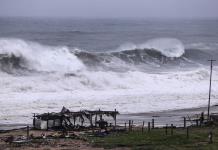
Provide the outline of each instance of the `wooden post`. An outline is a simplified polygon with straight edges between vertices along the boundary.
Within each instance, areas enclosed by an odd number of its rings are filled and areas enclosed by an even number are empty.
[[[173,135],[173,124],[171,124],[171,135]]]
[[[202,126],[204,121],[204,112],[201,113],[200,122],[200,126]]]
[[[90,126],[93,127],[92,119],[92,115],[90,113],[89,119],[90,117]]]
[[[83,126],[84,122],[83,118],[82,120],[81,118],[81,126]]]
[[[152,119],[152,129],[154,129],[154,119]]]
[[[210,104],[211,96],[211,92],[212,78],[212,74],[213,66],[213,62],[217,60],[214,60],[210,59],[212,60],[207,60],[211,62],[210,69],[210,80],[209,89],[209,93],[208,106],[208,115],[207,118],[209,122],[210,119]]]
[[[47,131],[49,127],[49,113],[48,111],[47,118]]]
[[[186,117],[184,117],[184,128],[186,128]]]
[[[187,139],[189,139],[189,127],[187,127],[186,130]]]
[[[33,118],[34,116],[33,121],[33,127],[35,128],[36,117],[35,119],[36,116],[34,112],[34,115]]]
[[[131,126],[131,132],[133,129],[133,124],[134,124],[132,119]]]
[[[125,131],[126,129],[126,121],[125,123]]]
[[[114,117],[115,121],[115,130],[116,128],[116,108],[115,111],[115,119]]]
[[[131,131],[131,120],[129,120],[129,131]]]
[[[142,129],[142,134],[144,131],[144,122],[143,120]]]
[[[95,121],[95,126],[97,126],[97,114],[96,112]]]
[[[168,124],[166,124],[165,130],[165,134],[168,135]]]
[[[76,121],[76,117],[74,115],[73,117],[74,125],[74,129],[76,125],[75,126]]]
[[[27,140],[29,140],[29,126],[27,126]]]
[[[92,114],[90,114],[90,126],[91,124],[92,133],[94,133],[94,129],[92,119]]]
[[[148,122],[148,132],[150,132],[150,122]]]

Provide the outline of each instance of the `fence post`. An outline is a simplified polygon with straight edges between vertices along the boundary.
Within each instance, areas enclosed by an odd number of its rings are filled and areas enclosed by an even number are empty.
[[[199,121],[200,120],[196,119],[196,126],[199,126]]]
[[[133,125],[134,123],[132,119],[131,126],[131,132],[133,129]]]
[[[165,134],[168,135],[168,124],[166,124],[165,130]]]
[[[150,122],[148,122],[148,132],[150,132]]]
[[[142,129],[142,134],[144,131],[144,120],[143,122]]]
[[[117,119],[116,121],[117,118],[116,117],[117,113],[116,115],[116,108],[115,111],[115,131],[116,129]]]
[[[129,120],[129,131],[131,131],[131,120]]]
[[[152,119],[152,129],[154,129],[154,119]]]
[[[186,117],[184,117],[184,128],[186,128]]]
[[[29,126],[27,126],[27,140],[29,140]]]
[[[185,128],[187,129],[186,133],[187,135],[187,139],[189,139],[189,127]]]
[[[125,123],[125,131],[126,129],[126,121]]]
[[[171,135],[173,135],[173,124],[171,124]]]

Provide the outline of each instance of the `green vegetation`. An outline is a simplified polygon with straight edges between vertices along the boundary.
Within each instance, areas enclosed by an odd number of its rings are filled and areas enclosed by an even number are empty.
[[[189,130],[189,138],[187,138],[187,134],[186,129],[178,128],[180,129],[175,129],[173,130],[173,134],[172,136],[169,128],[168,131],[168,135],[166,135],[165,130],[166,129],[154,129],[149,132],[145,130],[143,133],[141,131],[137,131],[118,133],[111,133],[110,135],[103,137],[90,137],[89,140],[93,145],[95,147],[103,147],[108,149],[118,147],[128,147],[132,149],[139,150],[139,149],[146,150],[193,150],[217,150],[218,148],[218,133],[218,129],[217,127],[211,128],[213,127],[191,127]],[[209,144],[209,140],[208,136],[210,131],[212,131],[213,135],[213,143]]]

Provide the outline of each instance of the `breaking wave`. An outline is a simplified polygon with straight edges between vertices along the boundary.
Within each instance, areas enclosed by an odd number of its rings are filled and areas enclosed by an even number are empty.
[[[0,39],[0,63],[2,71],[11,72],[15,69],[24,69],[37,71],[54,72],[63,72],[65,73],[78,71],[84,68],[85,67],[81,61],[74,55],[71,53],[67,47],[56,47],[44,46],[33,42],[25,41],[17,39]]]
[[[185,52],[185,48],[182,42],[177,39],[171,38],[155,38],[157,39],[152,39],[142,44],[137,44],[129,43],[122,45],[117,49],[120,50],[125,50],[142,49],[151,49],[155,50],[159,52],[164,56],[169,57],[177,57],[177,58],[182,56]]]
[[[67,47],[56,47],[41,45],[37,43],[18,39],[0,39],[0,69],[5,72],[9,73],[13,73],[18,70],[22,72],[23,70],[27,71],[48,72],[74,73],[84,70],[91,69],[103,69],[107,71],[126,71],[130,69],[134,69],[134,70],[138,67],[146,69],[151,69],[163,67],[182,66],[188,65],[186,66],[194,65],[198,64],[202,57],[208,58],[211,56],[204,52],[198,50],[190,49],[185,51],[183,44],[179,40],[167,38],[157,39],[150,40],[143,44],[135,45],[122,45],[119,49],[115,51],[97,52],[90,52],[84,51],[77,49],[71,49]]]

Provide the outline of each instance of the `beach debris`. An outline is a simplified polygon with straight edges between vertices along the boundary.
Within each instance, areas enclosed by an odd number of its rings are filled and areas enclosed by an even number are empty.
[[[14,139],[14,136],[11,135],[11,136],[6,137],[3,139],[2,140],[7,143],[12,143]]]
[[[63,107],[61,111],[59,113],[51,112],[53,113],[48,113],[40,114],[38,115],[34,114],[33,119],[33,127],[36,129],[42,129],[46,130],[50,129],[65,130],[78,130],[87,128],[87,123],[85,127],[84,124],[85,120],[88,120],[89,124],[88,127],[92,127],[91,128],[95,127],[99,127],[103,129],[104,129],[108,126],[108,122],[103,119],[103,116],[110,117],[112,117],[114,120],[114,128],[116,128],[116,117],[119,113],[115,108],[115,111],[103,111],[99,109],[99,110],[94,111],[86,110],[82,110],[77,112],[73,112],[68,109],[65,107]],[[94,124],[93,122],[94,120]],[[77,125],[76,123],[77,121]]]
[[[3,139],[1,139],[5,142],[10,144],[15,143],[19,144],[19,143],[23,144],[21,143],[27,143],[31,141],[32,140],[30,140],[25,136],[18,136],[16,137],[11,135],[11,136],[6,137]]]
[[[41,136],[43,139],[46,139],[46,134],[44,133],[42,133]]]

